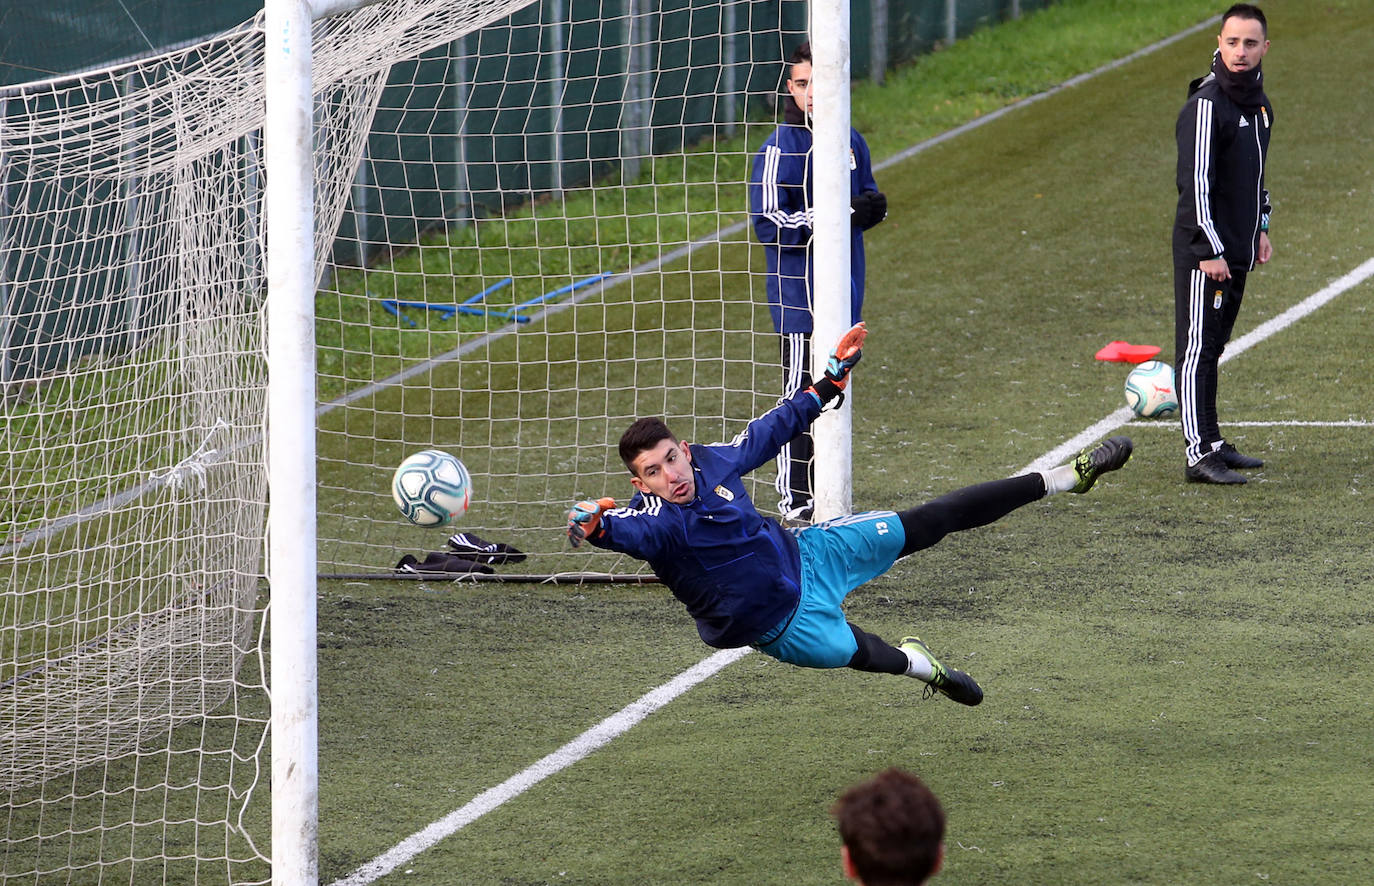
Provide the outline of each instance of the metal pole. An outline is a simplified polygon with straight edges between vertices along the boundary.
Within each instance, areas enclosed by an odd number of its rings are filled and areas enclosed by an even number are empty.
[[[549,6],[553,20],[550,24],[550,60],[551,70],[549,82],[551,117],[550,128],[551,145],[550,160],[552,165],[551,188],[561,200],[564,196],[565,176],[563,151],[564,103],[566,90],[567,40],[564,33],[565,23],[570,19],[570,12],[560,0],[552,0]]]
[[[648,42],[651,37],[650,20],[652,0],[627,0],[627,35],[625,97],[623,103],[621,160],[622,164],[622,183],[629,184],[637,178],[643,161],[652,146],[650,128],[651,123]]]
[[[133,351],[141,343],[143,317],[139,258],[143,250],[142,238],[137,226],[141,200],[140,185],[141,179],[137,172],[131,172],[119,181],[124,204],[122,240],[124,248],[121,258],[125,267],[123,320],[128,351]],[[126,140],[123,149],[127,154],[126,169],[135,170],[140,168],[139,150],[141,146],[138,121],[126,110],[123,128]],[[121,88],[130,95],[135,90],[134,75],[131,71],[122,79]],[[106,332],[114,333],[110,328]]]
[[[738,62],[737,3],[732,0],[726,0],[723,7],[723,17],[721,42],[722,96],[717,97],[716,121],[722,124],[721,132],[727,136],[733,136],[737,128],[738,119],[736,105],[738,98]]]
[[[812,157],[815,212],[812,243],[814,271],[812,357],[812,376],[817,379],[823,372],[829,351],[851,324],[850,121],[850,0],[818,0],[813,5],[812,29],[814,132]],[[815,518],[821,521],[850,513],[852,496],[851,425],[852,408],[848,400],[842,408],[829,410],[812,426],[815,456]],[[849,398],[853,397],[855,384],[849,384]]]
[[[311,11],[309,0],[266,0],[265,21],[267,98],[264,128],[267,233],[268,329],[268,431],[267,454],[270,502],[268,533],[272,771],[272,868],[274,886],[315,886],[318,881],[318,714],[316,640],[316,535],[315,412],[313,118]]]
[[[455,166],[454,188],[455,194],[455,219],[465,223],[475,216],[466,163],[466,127],[468,107],[469,83],[466,35],[451,42],[451,68],[456,69],[456,79],[453,85],[454,147],[453,159]]]
[[[371,184],[370,140],[364,137],[362,155],[352,185],[352,198],[356,245],[356,260],[358,268],[366,268],[368,257],[367,245],[371,240],[371,209],[369,200]]]
[[[883,85],[885,78],[885,71],[888,61],[889,8],[888,0],[871,0],[870,78],[876,85]]]
[[[12,374],[11,345],[13,329],[13,315],[19,306],[11,304],[11,290],[9,266],[10,255],[9,246],[9,221],[11,214],[9,195],[9,161],[4,142],[0,140],[0,401],[9,396],[9,384]],[[0,122],[7,123],[10,112],[11,98],[0,98]]]

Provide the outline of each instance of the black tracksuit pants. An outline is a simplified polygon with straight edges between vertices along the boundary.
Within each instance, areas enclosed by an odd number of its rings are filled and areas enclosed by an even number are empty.
[[[810,518],[813,505],[813,441],[809,430],[801,433],[781,449],[777,461],[776,489],[779,494],[779,511],[785,518],[790,512],[803,511],[806,518]],[[810,333],[783,333],[781,337],[781,359],[783,370],[783,400],[812,385],[810,369]]]
[[[1219,446],[1223,440],[1219,427],[1216,403],[1219,361],[1230,338],[1242,300],[1247,273],[1231,267],[1231,280],[1212,281],[1194,263],[1190,267],[1175,263],[1176,340],[1175,344],[1176,382],[1187,464],[1192,465]]]

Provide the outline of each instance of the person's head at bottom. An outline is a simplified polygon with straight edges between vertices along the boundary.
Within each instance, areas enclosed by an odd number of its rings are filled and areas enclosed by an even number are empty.
[[[925,883],[941,869],[944,852],[945,815],[937,798],[915,775],[897,768],[891,768],[846,790],[832,809],[842,841],[841,854],[845,875],[864,886],[918,886]]]

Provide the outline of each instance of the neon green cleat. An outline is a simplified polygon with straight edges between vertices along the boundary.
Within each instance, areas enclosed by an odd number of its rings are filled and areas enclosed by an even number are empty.
[[[972,677],[960,670],[943,666],[937,661],[923,641],[918,637],[911,636],[902,639],[898,647],[915,651],[930,661],[933,671],[932,677],[928,680],[925,694],[925,698],[937,691],[959,703],[971,706],[977,706],[983,699],[983,691]]]
[[[1133,444],[1130,438],[1123,436],[1117,436],[1108,439],[1094,447],[1082,450],[1072,465],[1079,480],[1070,491],[1079,494],[1088,492],[1101,474],[1119,469],[1129,460],[1133,450]]]

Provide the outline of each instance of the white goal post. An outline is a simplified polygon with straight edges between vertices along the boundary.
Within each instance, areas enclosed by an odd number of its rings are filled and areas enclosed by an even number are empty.
[[[267,0],[264,10],[266,94],[263,129],[266,231],[268,400],[267,461],[269,488],[267,575],[271,597],[271,686],[272,872],[274,886],[313,886],[318,880],[318,709],[316,596],[315,383],[314,288],[316,283],[313,41],[311,0]]]
[[[0,774],[10,813],[1,879],[309,884],[318,881],[317,573],[395,574],[399,556],[442,549],[454,529],[520,549],[525,564],[480,563],[491,575],[644,573],[641,566],[604,553],[567,550],[562,516],[575,498],[629,494],[614,443],[633,417],[659,414],[688,441],[727,441],[779,398],[779,343],[764,301],[764,259],[746,211],[752,155],[775,125],[785,57],[811,31],[816,62],[816,372],[847,319],[848,170],[848,2],[783,0],[773,21],[747,0],[488,0],[268,0],[263,15],[225,33],[148,58],[0,90],[0,357],[6,509],[0,564]],[[459,527],[430,532],[404,523],[389,499],[390,473],[406,454],[425,447],[449,450],[464,460],[476,482],[474,505]],[[823,516],[849,509],[848,406],[818,426],[817,490]],[[750,490],[761,510],[776,513],[773,467],[761,468]]]
[[[846,161],[850,155],[850,0],[815,0],[813,8],[817,26],[812,29],[813,73],[815,96],[814,135],[815,172],[815,276],[812,378],[819,378],[824,371],[829,344],[837,341],[850,326],[850,165]],[[850,513],[852,494],[851,417],[859,383],[856,377],[845,407],[824,413],[815,424],[815,518],[821,521]]]

